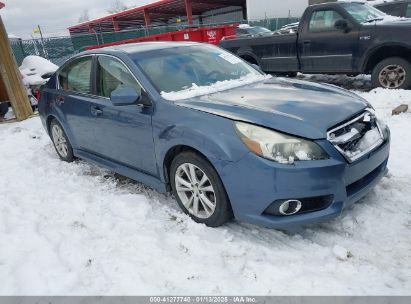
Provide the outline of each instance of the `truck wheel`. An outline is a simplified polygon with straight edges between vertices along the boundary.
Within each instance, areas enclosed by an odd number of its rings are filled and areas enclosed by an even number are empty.
[[[373,70],[372,75],[372,83],[373,87],[381,87],[391,89],[409,89],[411,86],[411,64],[407,60],[397,57],[392,57],[381,61],[377,64]]]

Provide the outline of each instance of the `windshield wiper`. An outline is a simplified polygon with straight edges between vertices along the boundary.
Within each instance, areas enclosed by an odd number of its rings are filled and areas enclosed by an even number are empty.
[[[369,23],[372,22],[377,21],[381,21],[385,19],[382,17],[374,17],[376,18],[372,18],[368,19],[365,21],[363,21]]]

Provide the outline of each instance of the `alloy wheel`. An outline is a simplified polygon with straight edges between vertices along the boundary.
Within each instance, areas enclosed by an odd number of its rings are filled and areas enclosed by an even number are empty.
[[[198,167],[190,163],[183,163],[177,169],[175,175],[175,184],[177,193],[182,203],[189,213],[198,218],[202,219],[206,219],[212,216],[215,210],[217,202],[215,191],[213,186],[209,178],[205,173],[205,172]]]
[[[55,123],[52,127],[52,139],[54,144],[57,151],[60,155],[61,157],[66,158],[68,155],[68,145],[63,131],[61,127],[56,124]]]

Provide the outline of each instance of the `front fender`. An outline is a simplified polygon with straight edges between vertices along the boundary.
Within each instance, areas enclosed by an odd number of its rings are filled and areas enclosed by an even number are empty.
[[[391,49],[394,50],[403,50],[408,53],[411,53],[411,49],[410,45],[404,43],[392,42],[384,42],[386,43],[382,43],[375,45],[367,50],[361,58],[359,63],[362,69],[361,71],[364,73],[367,72],[368,63],[371,61],[376,54],[382,51],[385,53],[389,54],[387,50]],[[387,55],[387,57],[391,57],[398,56],[398,54],[394,52],[393,54],[389,55]]]
[[[235,130],[233,121],[219,116],[195,110],[182,107],[178,107],[178,111],[175,111],[175,116],[173,122],[163,123],[164,119],[158,118],[154,118],[153,125],[154,138],[156,149],[156,156],[161,180],[166,181],[165,175],[163,170],[167,153],[172,149],[179,146],[185,146],[198,151],[206,157],[211,163],[215,160],[230,162],[235,162],[242,158],[249,151],[239,138]],[[159,113],[160,117],[163,115]]]

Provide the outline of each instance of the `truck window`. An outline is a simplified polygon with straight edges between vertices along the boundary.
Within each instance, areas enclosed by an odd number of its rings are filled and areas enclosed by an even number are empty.
[[[406,13],[406,17],[411,18],[411,4],[408,4]]]
[[[389,15],[396,16],[402,16],[403,12],[403,4],[401,3],[398,4],[396,3],[392,4],[388,4],[377,7],[377,8],[382,11]]]
[[[333,10],[318,10],[320,11],[316,11],[312,14],[311,19],[309,25],[309,31],[312,32],[322,32],[333,31],[337,30],[334,25],[337,20],[345,19],[340,15],[340,14]]]

